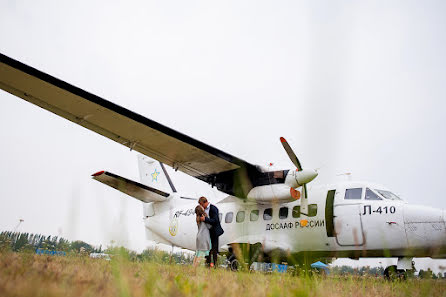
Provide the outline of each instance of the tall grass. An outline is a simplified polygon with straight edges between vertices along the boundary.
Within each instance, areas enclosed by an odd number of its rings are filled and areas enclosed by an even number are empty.
[[[155,261],[133,262],[125,252],[116,254],[111,261],[100,259],[93,259],[83,256],[72,256],[62,257],[37,255],[29,253],[19,253],[8,252],[0,254],[0,296],[165,296],[446,296],[446,280],[423,280],[413,279],[406,281],[388,282],[381,278],[367,277],[318,277],[306,278],[293,276],[289,274],[270,274],[239,272],[235,273],[223,269],[209,270],[203,267],[195,270],[189,265],[164,264]]]

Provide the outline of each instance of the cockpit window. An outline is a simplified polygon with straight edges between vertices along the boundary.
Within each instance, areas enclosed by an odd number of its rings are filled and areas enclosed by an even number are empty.
[[[378,193],[382,195],[385,199],[394,200],[403,200],[391,192],[390,191],[380,190],[376,190]]]
[[[362,188],[354,188],[350,189],[346,189],[345,196],[345,198],[343,199],[350,200],[357,200],[361,199],[362,193]]]
[[[366,190],[365,196],[365,200],[383,200],[380,197],[371,190],[368,187]]]

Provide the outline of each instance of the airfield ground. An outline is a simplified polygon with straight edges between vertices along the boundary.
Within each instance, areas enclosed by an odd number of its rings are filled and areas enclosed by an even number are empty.
[[[221,269],[210,271],[201,267],[195,272],[191,266],[161,264],[150,262],[132,262],[120,257],[116,257],[110,261],[85,257],[60,257],[8,252],[0,254],[0,296],[158,296],[162,295],[171,296],[446,296],[446,280],[423,280],[413,279],[405,281],[388,282],[381,278],[365,277],[320,277],[306,278],[293,276],[289,274],[267,274],[239,272],[235,273]]]

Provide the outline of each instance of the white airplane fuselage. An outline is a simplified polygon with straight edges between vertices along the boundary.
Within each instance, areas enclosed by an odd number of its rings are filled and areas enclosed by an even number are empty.
[[[262,244],[265,254],[277,250],[288,255],[307,253],[321,257],[436,257],[441,258],[446,256],[446,243],[445,212],[439,209],[409,204],[401,200],[384,199],[381,195],[379,200],[370,200],[365,197],[368,188],[376,194],[376,190],[385,188],[367,183],[350,182],[336,185],[309,188],[309,207],[308,216],[299,213],[300,200],[288,203],[272,204],[261,204],[246,202],[234,197],[215,204],[221,214],[221,225],[225,232],[219,239],[220,250],[225,251],[232,243]],[[187,249],[194,250],[197,230],[194,209],[197,203],[191,200],[183,201],[173,198],[172,203],[166,202],[145,205],[145,226],[150,238],[163,243]],[[362,189],[361,199],[346,199],[346,189]],[[301,221],[304,217],[308,222],[303,227]]]

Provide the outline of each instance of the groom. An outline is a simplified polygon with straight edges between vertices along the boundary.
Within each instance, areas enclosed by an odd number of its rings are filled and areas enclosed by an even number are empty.
[[[211,225],[210,231],[211,245],[210,255],[206,259],[207,264],[211,267],[214,266],[216,269],[217,265],[217,258],[219,243],[218,239],[224,232],[220,224],[219,214],[219,210],[216,206],[212,205],[208,202],[206,197],[200,197],[198,202],[204,209],[208,217],[202,217],[201,220]],[[211,256],[213,258],[213,262],[211,265]]]

